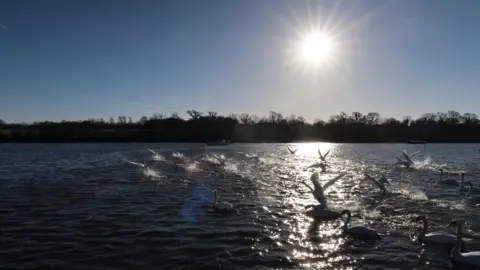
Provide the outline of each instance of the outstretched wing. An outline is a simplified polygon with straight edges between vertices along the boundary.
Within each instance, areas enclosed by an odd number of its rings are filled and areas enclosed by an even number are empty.
[[[411,158],[418,154],[420,151],[416,151],[418,152],[414,152],[414,153],[410,155],[410,159]]]
[[[295,154],[298,149],[292,150],[288,145],[287,147],[291,154]]]
[[[131,164],[141,167],[145,167],[147,165],[143,164],[142,164],[128,160],[124,160]]]
[[[413,163],[413,162],[410,157],[406,151],[407,150],[402,150],[402,153],[405,158],[409,163]]]
[[[317,150],[320,157],[321,160],[323,157],[322,153],[321,152],[319,148],[318,150]]]
[[[154,150],[150,149],[148,149],[149,151],[155,155],[157,154]]]
[[[324,154],[326,155],[323,155],[322,159],[325,160],[325,159],[328,155],[330,153],[330,149]]]
[[[330,180],[326,183],[323,186],[323,190],[325,191],[329,186],[333,185],[333,184],[347,174],[345,173],[343,173],[334,178]]]

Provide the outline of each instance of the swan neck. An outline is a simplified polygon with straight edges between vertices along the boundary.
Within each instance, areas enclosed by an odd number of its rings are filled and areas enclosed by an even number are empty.
[[[218,195],[216,191],[214,193],[214,202],[213,202],[215,206],[218,202]]]
[[[454,246],[451,252],[451,255],[456,254],[460,254],[461,250],[462,240],[463,232],[463,228],[462,224],[458,224],[457,227],[457,238]]]
[[[440,176],[440,177],[438,181],[439,182],[441,182],[442,181],[444,172],[442,170]]]

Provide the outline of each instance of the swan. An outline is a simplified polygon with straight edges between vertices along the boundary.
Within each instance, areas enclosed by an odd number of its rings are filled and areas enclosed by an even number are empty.
[[[462,173],[462,179],[460,185],[459,191],[467,191],[467,193],[470,187],[465,187],[465,185],[469,186],[470,181],[464,182],[464,173]],[[472,185],[472,192],[478,193],[479,191],[480,193],[480,189]]]
[[[298,148],[294,150],[292,150],[288,145],[287,147],[289,151],[292,155],[295,155],[296,151],[297,153]]]
[[[322,155],[321,151],[318,149],[318,153],[320,157],[320,159],[322,162],[326,162],[326,158],[330,151],[329,149],[325,154],[326,155]]]
[[[363,226],[357,226],[349,227],[348,224],[350,222],[351,216],[351,212],[348,210],[343,210],[341,214],[342,216],[346,214],[347,215],[347,219],[345,221],[344,225],[342,226],[342,230],[353,237],[355,237],[367,239],[380,239],[380,237],[378,233],[374,230],[370,228]]]
[[[462,220],[455,220],[450,223],[450,227],[451,226],[457,225],[457,236],[455,245],[452,250],[450,255],[452,264],[462,266],[462,270],[464,267],[473,268],[480,268],[480,251],[474,251],[465,253],[461,253],[462,241],[464,221]]]
[[[313,218],[318,221],[331,221],[337,219],[341,217],[341,213],[339,212],[334,211],[326,209],[324,209],[322,205],[315,205],[311,204],[313,205],[308,205],[305,207],[306,211],[306,215]],[[307,210],[309,208],[314,208],[310,210]]]
[[[428,229],[428,221],[426,217],[426,216],[421,215],[416,218],[416,222],[422,221],[423,223],[423,228],[419,234],[418,237],[419,241],[428,244],[450,245],[454,245],[456,242],[457,237],[455,235],[443,232],[433,232],[427,233]]]
[[[334,183],[341,178],[347,174],[343,173],[325,183],[322,188],[319,182],[319,176],[316,172],[312,174],[311,178],[310,178],[314,186],[314,188],[313,188],[303,181],[301,182],[305,185],[310,189],[313,194],[315,198],[323,207],[327,208],[327,202],[326,198],[324,194],[324,190],[325,190]]]
[[[440,169],[440,177],[437,183],[438,184],[440,184],[452,186],[458,186],[459,184],[457,180],[453,179],[447,179],[443,180],[444,170],[442,169]]]
[[[470,181],[466,183],[469,187],[468,191],[465,197],[466,200],[471,201],[477,202],[480,201],[480,195],[473,195],[473,185]]]
[[[218,195],[217,190],[214,190],[213,192],[214,196],[214,200],[212,204],[212,206],[215,210],[222,211],[232,211],[234,208],[232,204],[227,201],[219,202],[218,201]]]
[[[384,180],[380,179],[381,182],[377,181],[376,179],[371,176],[367,174],[364,174],[365,178],[360,181],[359,185],[363,184],[364,182],[369,181],[376,186],[381,190],[383,194],[387,193],[387,190],[385,186],[384,182],[386,179],[387,183],[388,183],[388,179],[387,181],[386,178]],[[382,178],[384,178],[383,176]]]

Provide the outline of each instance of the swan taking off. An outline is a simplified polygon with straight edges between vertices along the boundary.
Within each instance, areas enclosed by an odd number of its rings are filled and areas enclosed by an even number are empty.
[[[406,161],[407,161],[411,164],[409,165],[414,165],[414,163],[412,159],[413,157],[419,153],[419,151],[415,152],[416,153],[408,154],[409,153],[405,150],[402,150],[402,154]]]
[[[350,222],[351,216],[351,212],[348,210],[344,210],[341,214],[342,216],[346,214],[347,215],[347,219],[345,221],[344,225],[342,226],[342,230],[346,233],[350,235],[355,238],[368,239],[380,239],[380,237],[378,233],[374,230],[370,228],[361,225],[357,226],[349,227],[348,224]]]
[[[361,185],[366,182],[369,182],[376,186],[381,190],[383,194],[387,193],[387,190],[385,186],[385,182],[389,184],[388,180],[382,175],[382,178],[378,181],[374,178],[371,176],[367,174],[364,174],[365,178],[360,181],[359,185]]]
[[[315,198],[324,208],[328,208],[326,198],[323,191],[347,174],[343,173],[334,178],[326,183],[322,187],[319,182],[319,176],[316,172],[312,174],[311,178],[310,178],[313,184],[314,188],[313,188],[303,181],[301,182],[305,185],[310,189],[313,194]]]
[[[223,157],[223,154],[222,156],[218,156],[215,154],[206,154],[209,156],[217,160],[220,164],[218,165],[223,166],[224,166],[226,162],[230,157]]]
[[[423,222],[423,228],[419,234],[417,239],[421,242],[428,244],[449,245],[454,245],[456,242],[457,237],[455,235],[446,233],[444,232],[433,232],[427,233],[428,229],[428,221],[426,217],[426,216],[421,215],[416,218],[416,222],[421,221]]]
[[[234,208],[232,204],[227,201],[219,202],[218,201],[218,197],[217,190],[214,190],[213,192],[214,196],[214,200],[212,204],[212,206],[215,210],[219,211],[223,211],[225,212],[234,210]]]
[[[297,153],[298,148],[294,150],[292,150],[288,145],[287,148],[292,155],[295,155],[296,151]]]
[[[328,155],[330,151],[329,149],[325,154],[326,155],[322,155],[321,151],[318,149],[318,151],[319,157],[322,162],[326,162],[326,158]]]
[[[455,245],[452,250],[450,255],[452,263],[456,266],[460,266],[461,269],[480,268],[480,251],[474,251],[465,253],[461,253],[462,240],[463,232],[464,220],[455,220],[450,223],[450,226],[457,226],[457,236]]]
[[[306,211],[306,215],[318,221],[331,221],[339,218],[343,215],[339,212],[333,211],[332,210],[324,209],[322,205],[308,205],[304,208],[306,209],[310,208],[314,208]]]
[[[437,184],[447,185],[452,186],[459,186],[459,184],[457,180],[453,179],[447,179],[443,180],[444,172],[444,170],[442,169],[440,169],[440,177],[438,181],[437,180]]]

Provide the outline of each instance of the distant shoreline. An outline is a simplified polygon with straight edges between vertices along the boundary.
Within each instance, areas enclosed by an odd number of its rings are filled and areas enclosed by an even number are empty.
[[[338,115],[332,115],[328,121],[316,120],[313,124],[306,122],[305,118],[293,115],[286,117],[279,113],[271,112],[269,116],[262,118],[244,113],[237,115],[221,116],[214,112],[203,113],[193,110],[188,110],[189,119],[182,119],[175,113],[168,117],[163,114],[154,114],[149,119],[145,116],[135,123],[130,117],[120,116],[116,119],[112,117],[108,120],[100,119],[91,119],[83,121],[37,122],[31,124],[6,123],[0,120],[0,143],[206,143],[214,143],[224,141],[238,143],[277,143],[318,142],[371,144],[388,143],[400,143],[420,145],[432,143],[480,143],[480,121],[475,114],[467,113],[462,115],[452,110],[446,113],[426,114],[416,120],[406,116],[401,120],[380,117],[379,113],[371,112],[365,115],[354,111],[351,116],[343,112]]]

